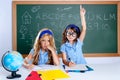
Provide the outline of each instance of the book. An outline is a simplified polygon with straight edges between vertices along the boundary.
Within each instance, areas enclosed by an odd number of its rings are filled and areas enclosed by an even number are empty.
[[[70,78],[70,76],[65,72],[59,69],[56,69],[52,70],[39,70],[37,71],[39,75],[40,73],[41,75],[42,80],[54,80],[59,79]]]
[[[40,74],[39,74],[35,71],[31,71],[29,75],[27,76],[25,80],[42,80],[40,76],[42,75]]]
[[[78,64],[72,67],[65,66],[65,70],[69,72],[76,72],[87,71],[88,69],[85,64]]]

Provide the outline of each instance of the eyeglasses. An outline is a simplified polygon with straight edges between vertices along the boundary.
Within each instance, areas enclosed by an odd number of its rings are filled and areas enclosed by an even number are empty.
[[[67,36],[71,36],[72,34],[72,37],[76,37],[78,35],[74,32],[67,32],[66,34]]]

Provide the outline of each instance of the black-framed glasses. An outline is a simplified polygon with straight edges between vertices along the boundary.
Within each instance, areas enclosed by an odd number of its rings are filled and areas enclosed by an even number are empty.
[[[71,36],[72,34],[72,37],[76,37],[78,35],[74,32],[67,32],[66,34],[67,36]]]

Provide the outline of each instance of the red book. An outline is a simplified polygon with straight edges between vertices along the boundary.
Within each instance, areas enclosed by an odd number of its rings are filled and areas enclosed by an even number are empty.
[[[32,71],[27,77],[25,80],[42,80],[40,76],[42,75],[40,73],[39,75],[36,71]]]

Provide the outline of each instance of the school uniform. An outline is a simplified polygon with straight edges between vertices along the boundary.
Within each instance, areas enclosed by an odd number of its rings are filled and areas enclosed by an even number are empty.
[[[78,39],[77,38],[77,43],[76,41],[73,45],[71,44],[67,41],[66,43],[62,44],[60,50],[61,52],[66,54],[67,58],[68,61],[69,59],[75,63],[78,64],[86,64],[86,61],[83,55],[82,48],[83,42],[82,42]]]
[[[42,49],[41,51],[40,49],[39,54],[40,55],[38,61],[38,65],[45,64],[48,62],[48,52],[42,52]],[[30,54],[34,55],[32,54],[34,54],[34,49],[31,49]]]

